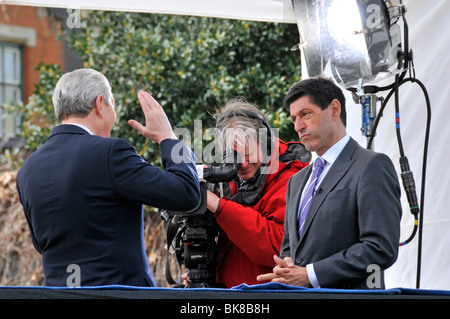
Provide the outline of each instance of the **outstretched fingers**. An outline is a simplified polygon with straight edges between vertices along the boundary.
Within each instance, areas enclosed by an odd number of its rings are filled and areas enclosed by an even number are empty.
[[[173,132],[169,121],[162,107],[150,94],[146,92],[141,90],[137,94],[145,119],[145,125],[142,124],[134,120],[129,120],[128,123],[134,128],[140,132],[145,137],[154,141],[158,143],[165,139],[172,138],[176,138]]]

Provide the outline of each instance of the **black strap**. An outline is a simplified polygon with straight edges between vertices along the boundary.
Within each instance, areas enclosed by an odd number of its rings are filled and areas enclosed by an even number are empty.
[[[165,273],[167,282],[171,285],[177,285],[181,284],[181,267],[182,261],[177,252],[182,248],[179,245],[180,241],[178,237],[180,236],[184,230],[183,222],[180,218],[176,218],[176,220],[174,215],[166,220],[167,225],[166,230],[166,245],[167,249],[166,256],[166,268]],[[174,244],[172,243],[176,237],[174,249],[177,257],[178,265],[179,269],[177,278],[178,279],[174,280],[171,273],[170,264],[170,247]]]

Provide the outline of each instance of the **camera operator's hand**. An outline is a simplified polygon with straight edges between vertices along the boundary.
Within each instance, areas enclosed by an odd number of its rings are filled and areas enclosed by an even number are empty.
[[[127,123],[137,130],[144,136],[149,139],[159,144],[165,139],[176,139],[168,119],[163,109],[159,103],[148,93],[143,91],[139,91],[138,95],[137,95],[141,105],[141,107],[145,117],[145,126],[135,120],[129,120]]]
[[[188,272],[185,273],[180,276],[180,277],[182,281],[184,286],[188,286],[189,285],[188,278]]]

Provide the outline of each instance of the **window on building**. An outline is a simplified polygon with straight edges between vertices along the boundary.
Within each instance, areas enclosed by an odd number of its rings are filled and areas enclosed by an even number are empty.
[[[22,101],[23,95],[23,64],[22,47],[19,45],[4,43],[0,42],[0,105]],[[0,107],[0,138],[3,143],[17,136],[20,132],[20,126],[21,120],[18,115],[10,114]]]

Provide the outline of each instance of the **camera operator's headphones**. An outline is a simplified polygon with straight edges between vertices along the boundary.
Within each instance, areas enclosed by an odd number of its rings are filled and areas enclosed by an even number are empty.
[[[249,110],[241,109],[239,110],[235,110],[229,111],[228,115],[227,113],[223,114],[217,119],[216,124],[216,128],[219,123],[228,118],[233,118],[231,117],[239,116],[246,117],[259,120],[263,124],[267,131],[267,154],[270,159],[272,148],[272,130],[269,124],[269,122],[267,118],[260,114],[256,112],[251,111]]]

